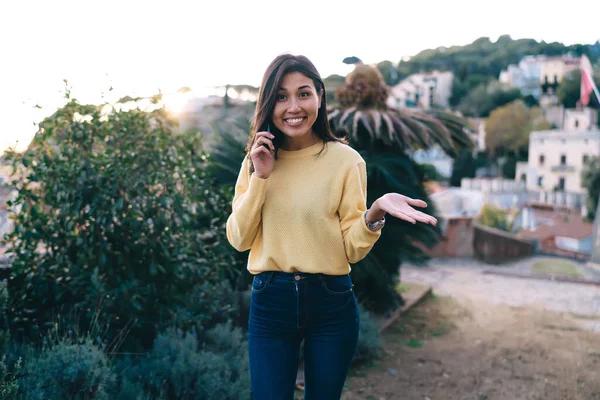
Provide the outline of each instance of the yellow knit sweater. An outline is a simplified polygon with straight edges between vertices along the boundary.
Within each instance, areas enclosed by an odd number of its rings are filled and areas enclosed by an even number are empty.
[[[363,215],[366,210],[366,165],[360,154],[348,146],[337,142],[319,143],[297,151],[279,150],[279,156],[269,177],[265,180],[249,174],[248,158],[244,159],[236,184],[232,212],[227,222],[227,237],[232,246],[239,251],[250,250],[247,269],[253,274],[268,271],[322,273],[330,275],[341,275],[350,273],[350,263],[355,263],[365,257],[380,236],[381,231],[371,232],[366,225]]]

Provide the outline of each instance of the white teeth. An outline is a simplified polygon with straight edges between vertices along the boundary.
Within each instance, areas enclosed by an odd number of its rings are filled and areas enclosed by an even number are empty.
[[[302,118],[295,118],[291,119],[286,119],[287,122],[293,124],[295,124],[300,122],[304,119]]]

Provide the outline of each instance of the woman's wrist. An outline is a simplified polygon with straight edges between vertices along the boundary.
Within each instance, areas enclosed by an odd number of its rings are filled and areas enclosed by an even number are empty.
[[[377,199],[372,205],[368,212],[366,216],[367,221],[371,223],[382,220],[385,216],[386,212],[382,210],[379,206]]]
[[[258,178],[265,180],[269,178],[269,174],[264,175],[260,174],[255,171],[254,175]]]

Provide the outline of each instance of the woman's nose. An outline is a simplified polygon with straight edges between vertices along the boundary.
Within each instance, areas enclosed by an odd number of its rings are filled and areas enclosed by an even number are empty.
[[[292,101],[288,109],[289,112],[296,112],[300,111],[300,108],[298,102],[294,101]]]

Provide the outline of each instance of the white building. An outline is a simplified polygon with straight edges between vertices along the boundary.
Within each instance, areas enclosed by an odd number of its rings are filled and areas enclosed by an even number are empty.
[[[516,179],[525,183],[532,201],[574,207],[583,207],[586,194],[586,189],[582,187],[581,174],[587,160],[593,157],[600,157],[600,131],[595,126],[596,119],[593,110],[589,109],[580,110],[566,110],[563,129],[532,132],[530,136],[529,147],[529,159],[527,163],[517,163]]]
[[[434,107],[448,108],[452,90],[453,78],[453,73],[450,71],[435,71],[421,74],[413,74],[402,81],[392,88],[388,101],[388,106],[397,108],[412,107],[427,109]]]
[[[499,76],[499,81],[520,89],[523,95],[531,95],[538,99],[542,92],[540,81],[542,72],[542,63],[545,58],[544,56],[527,56],[520,60],[518,65],[512,64],[508,66],[506,70],[502,70]]]

